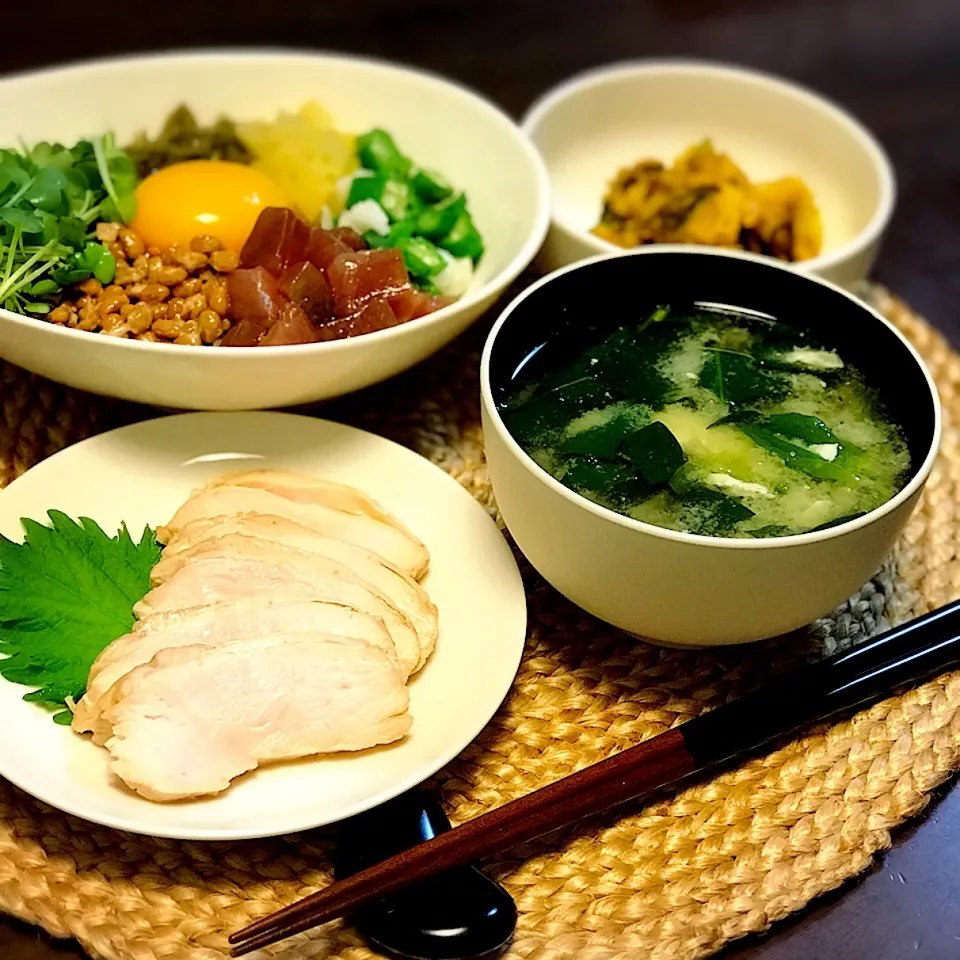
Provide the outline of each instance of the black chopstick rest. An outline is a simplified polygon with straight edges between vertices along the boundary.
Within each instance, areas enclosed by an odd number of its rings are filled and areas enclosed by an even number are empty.
[[[348,915],[347,920],[372,946],[391,955],[412,960],[475,960],[496,955],[508,944],[516,928],[517,908],[506,890],[474,866],[456,867]],[[434,795],[416,789],[341,824],[335,859],[335,879],[340,880],[452,828]]]

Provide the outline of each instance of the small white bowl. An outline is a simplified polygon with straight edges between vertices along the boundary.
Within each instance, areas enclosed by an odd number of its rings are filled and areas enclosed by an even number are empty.
[[[545,158],[553,191],[552,227],[538,263],[547,271],[595,254],[623,250],[589,232],[599,221],[605,188],[619,170],[647,157],[670,163],[683,150],[708,137],[717,149],[729,154],[755,183],[796,174],[810,186],[823,220],[823,249],[818,257],[790,266],[850,288],[868,276],[894,207],[895,179],[891,164],[880,144],[859,122],[836,105],[809,90],[761,72],[707,62],[654,60],[614,65],[580,74],[543,95],[528,111],[521,124]]]
[[[542,160],[515,124],[495,106],[461,86],[423,71],[355,57],[293,52],[240,50],[167,54],[103,60],[15,76],[0,81],[0,145],[52,139],[63,143],[113,130],[122,145],[141,129],[156,131],[176,104],[187,103],[203,123],[223,113],[237,119],[272,118],[281,109],[293,110],[315,98],[331,112],[341,129],[358,133],[377,125],[386,128],[418,163],[441,171],[464,192],[487,248],[470,289],[458,302],[423,318],[376,333],[334,342],[267,348],[200,348],[126,340],[64,328],[0,309],[0,357],[40,375],[91,392],[164,407],[203,410],[247,410],[305,404],[341,395],[389,378],[434,353],[475,321],[532,260],[546,233],[549,219],[549,186]]]
[[[485,448],[493,491],[505,523],[527,559],[557,590],[590,613],[629,632],[671,646],[710,646],[749,642],[789,632],[827,614],[878,570],[914,510],[935,460],[941,436],[941,408],[935,384],[916,351],[892,325],[856,297],[823,280],[796,272],[770,258],[697,246],[646,246],[630,253],[597,256],[559,270],[527,288],[504,310],[488,337],[481,360],[481,404]],[[687,304],[700,301],[754,310],[811,331],[861,371],[889,407],[891,415],[904,429],[912,459],[910,480],[893,498],[861,517],[825,530],[763,539],[709,537],[665,529],[618,514],[574,492],[545,471],[511,436],[499,407],[524,365],[552,339],[587,323],[610,331],[660,304]]]

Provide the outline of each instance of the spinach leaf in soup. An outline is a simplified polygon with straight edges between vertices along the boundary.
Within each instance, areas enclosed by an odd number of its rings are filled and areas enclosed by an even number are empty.
[[[629,432],[633,429],[630,419],[622,414],[596,426],[579,431],[569,436],[564,440],[560,449],[563,454],[580,454],[602,459],[611,460],[616,459],[620,445]]]
[[[501,407],[506,426],[536,461],[565,485],[609,508],[654,525],[710,536],[763,538],[788,535],[831,526],[875,508],[897,493],[909,473],[909,454],[901,429],[891,420],[860,374],[826,345],[809,341],[803,332],[773,319],[697,307],[690,309],[662,305],[573,351],[568,347],[562,363],[550,362],[559,352],[551,342],[524,369],[526,378]]]
[[[864,511],[837,518],[822,524],[814,528],[812,532],[829,529],[844,523],[857,519],[864,516]]]
[[[522,445],[535,442],[550,435],[560,429],[572,419],[587,410],[597,408],[611,399],[606,387],[594,378],[584,375],[567,380],[554,387],[507,408],[502,414],[508,428]]]
[[[610,494],[618,487],[634,479],[634,475],[628,465],[620,462],[604,460],[589,456],[575,456],[568,459],[563,482],[576,489],[590,491],[601,494]]]
[[[706,358],[700,373],[699,385],[711,391],[722,400],[736,404],[771,398],[782,393],[784,388],[783,379],[762,369],[750,355],[708,346]]]
[[[598,379],[612,395],[650,406],[662,406],[671,396],[672,391],[671,384],[658,369],[658,358],[644,353],[634,344],[627,345],[619,351],[610,354],[600,371],[596,375]]]
[[[682,448],[676,438],[662,422],[656,421],[637,431],[623,440],[625,454],[650,485],[654,485],[668,483],[685,461],[685,456]]]
[[[738,523],[755,516],[752,510],[734,498],[710,489],[690,490],[680,498],[682,506],[689,516],[689,525],[697,528],[695,532],[717,536],[725,535]]]
[[[788,536],[793,532],[790,527],[782,524],[770,524],[765,526],[751,529],[750,534],[751,538],[760,539],[770,537]]]
[[[668,332],[664,334],[664,328],[674,329],[674,324],[664,323],[667,314],[657,309],[635,331],[625,327],[620,329],[585,354],[590,373],[614,396],[641,404],[660,405],[666,403],[672,392],[672,385],[658,368],[673,336]]]
[[[757,419],[740,423],[740,429],[758,445],[779,457],[786,465],[821,480],[854,480],[854,475],[860,463],[860,450],[849,444],[845,444],[816,417],[799,414],[776,414],[766,419]]]
[[[782,435],[795,438],[810,444],[839,443],[838,439],[822,420],[814,416],[797,413],[772,414],[766,421],[770,428]]]

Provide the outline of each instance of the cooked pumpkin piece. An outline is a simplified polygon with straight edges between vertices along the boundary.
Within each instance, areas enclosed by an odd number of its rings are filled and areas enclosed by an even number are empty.
[[[819,211],[807,185],[794,175],[767,183],[754,184],[728,155],[716,152],[708,139],[682,153],[669,168],[654,160],[645,159],[619,172],[606,193],[600,223],[592,230],[596,236],[626,248],[649,243],[687,243],[745,250],[796,263],[819,255],[822,244],[822,226]]]

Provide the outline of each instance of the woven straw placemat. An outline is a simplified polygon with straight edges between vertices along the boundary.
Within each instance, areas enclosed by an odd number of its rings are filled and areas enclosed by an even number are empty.
[[[952,674],[644,807],[639,803],[512,852],[492,869],[517,900],[521,921],[509,956],[549,960],[635,956],[655,960],[707,957],[733,938],[756,932],[865,869],[890,842],[890,831],[923,808],[931,790],[960,766],[960,674]],[[940,388],[945,410],[944,447],[922,503],[890,562],[834,615],[791,637],[716,653],[663,650],[625,636],[578,611],[524,566],[530,614],[526,655],[510,696],[483,734],[437,778],[453,822],[469,819],[735,697],[798,660],[827,653],[960,596],[957,553],[960,462],[956,424],[960,418],[960,360],[940,335],[880,288],[865,291],[924,355]],[[0,907],[61,937],[75,936],[93,956],[118,960],[225,960],[225,934],[329,883],[329,829],[293,837],[241,843],[199,843],[149,839],[95,826],[50,809],[0,779]],[[409,375],[324,408],[323,415],[372,429],[412,447],[451,473],[495,514],[483,460],[477,404],[477,370],[484,324]],[[77,393],[0,364],[0,486],[59,449],[88,435],[157,413]],[[338,922],[256,955],[296,960],[325,957],[363,960],[372,956],[354,932]]]

